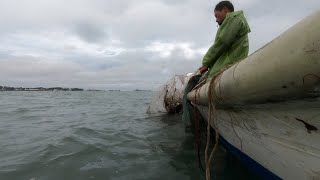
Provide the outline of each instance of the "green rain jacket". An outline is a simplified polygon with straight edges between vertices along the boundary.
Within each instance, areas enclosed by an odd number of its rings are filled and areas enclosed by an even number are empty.
[[[210,78],[222,69],[228,65],[232,64],[247,57],[248,56],[249,48],[248,34],[251,30],[244,16],[243,11],[237,11],[235,12],[231,12],[227,14],[225,19],[219,28],[217,32],[214,44],[212,45],[204,56],[202,64],[209,68],[209,73],[208,77]]]

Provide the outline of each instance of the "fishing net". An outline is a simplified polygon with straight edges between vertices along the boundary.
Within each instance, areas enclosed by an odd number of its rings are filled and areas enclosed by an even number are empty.
[[[185,124],[186,128],[194,132],[195,138],[195,144],[198,158],[198,162],[199,166],[206,174],[206,179],[210,180],[211,171],[210,168],[211,162],[218,146],[218,140],[219,136],[218,131],[214,124],[210,121],[214,121],[215,109],[213,102],[212,92],[211,92],[214,87],[214,81],[210,81],[210,87],[211,89],[209,93],[209,113],[207,126],[203,124],[205,121],[198,110],[187,98],[188,93],[196,88],[198,88],[206,82],[207,78],[207,74],[202,75],[194,75],[190,73],[186,75],[176,75],[168,81],[162,86],[159,89],[154,96],[149,106],[148,105],[147,113],[160,113],[158,112],[177,113],[183,111],[182,118]],[[204,158],[205,162],[205,171],[202,167],[201,158],[201,148],[202,140],[200,139],[206,139],[205,146]],[[212,125],[214,129],[214,141],[212,146],[211,134],[210,130]],[[203,127],[205,126],[207,127],[207,132]],[[207,138],[202,137],[203,135]]]
[[[182,101],[186,84],[192,74],[193,73],[189,73],[186,75],[176,75],[166,82],[164,85],[160,86],[159,90],[156,92],[151,101],[151,102],[148,107],[147,112],[148,113],[177,113],[182,111]]]

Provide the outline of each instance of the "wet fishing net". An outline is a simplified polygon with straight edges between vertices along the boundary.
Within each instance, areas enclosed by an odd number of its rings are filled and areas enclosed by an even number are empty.
[[[178,113],[182,111],[182,101],[186,84],[192,73],[190,73],[186,75],[176,75],[169,80],[163,85],[159,87],[159,89],[155,94],[152,99],[148,107],[147,112],[148,113]]]
[[[209,103],[209,110],[208,123],[204,124],[206,121],[201,115],[199,111],[196,106],[191,103],[187,98],[188,93],[196,88],[198,88],[206,82],[207,78],[207,74],[202,75],[195,75],[192,73],[185,75],[176,75],[168,81],[162,86],[159,89],[154,96],[149,106],[148,105],[147,113],[160,113],[158,112],[166,113],[176,113],[183,112],[182,117],[186,128],[194,132],[195,138],[195,143],[198,159],[199,168],[200,168],[205,172],[207,180],[210,180],[211,171],[210,166],[215,152],[218,147],[218,140],[219,136],[218,131],[214,124],[210,121],[214,121],[215,110],[215,106],[211,103]],[[205,146],[204,159],[205,165],[205,169],[203,169],[201,158],[201,144],[203,144],[202,139],[206,139]],[[211,138],[211,126],[215,127],[214,128],[214,138]],[[214,90],[214,81],[210,81],[210,88]],[[213,97],[209,94],[209,102],[214,102]],[[204,127],[208,127],[206,131]],[[212,94],[211,90],[210,92],[208,93]],[[214,142],[211,140],[214,139]]]

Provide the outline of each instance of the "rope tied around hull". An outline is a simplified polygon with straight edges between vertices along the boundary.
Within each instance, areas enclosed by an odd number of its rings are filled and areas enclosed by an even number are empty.
[[[206,176],[206,180],[210,180],[211,178],[211,163],[213,159],[215,153],[218,147],[219,134],[215,121],[216,109],[215,102],[219,101],[219,100],[215,93],[215,87],[216,81],[220,80],[221,75],[223,71],[222,71],[212,78],[210,80],[208,95],[208,101],[209,99],[208,107],[209,107],[207,123],[207,135],[205,151],[205,165],[206,167],[205,172]],[[200,159],[199,139],[198,141],[199,135],[198,133],[199,129],[198,122],[200,118],[198,114],[194,114],[195,130],[196,142],[198,153],[198,159],[199,157]],[[199,82],[192,90],[196,91],[195,92],[194,102],[197,102],[197,98],[198,100],[200,95],[199,93],[199,89],[206,83],[207,79],[208,78],[204,78],[199,80]],[[209,153],[211,137],[211,128],[212,126],[215,132],[215,142],[213,147],[210,153]],[[199,165],[202,169],[201,163],[201,160],[199,159]]]
[[[207,128],[207,134],[205,152],[205,164],[206,168],[205,170],[206,180],[211,180],[211,163],[213,159],[215,153],[218,148],[219,134],[218,129],[216,125],[216,103],[223,104],[222,98],[216,95],[215,87],[217,84],[220,91],[220,80],[222,75],[224,71],[231,67],[233,65],[229,65],[218,72],[215,76],[208,80],[206,74],[199,78],[196,84],[191,80],[196,79],[195,76],[191,78],[187,85],[188,88],[185,89],[184,96],[185,101],[184,105],[185,109],[183,112],[188,115],[188,106],[186,98],[187,94],[191,91],[195,91],[195,97],[190,104],[193,108],[197,108],[196,105],[198,99],[200,99],[200,88],[209,81],[208,98],[208,105]],[[202,168],[201,164],[200,155],[200,131],[198,122],[201,117],[199,113],[198,114],[194,114],[196,145],[198,155],[199,167]],[[212,149],[210,153],[209,153],[211,137],[211,127],[214,129],[215,133],[214,137],[215,141]],[[194,88],[190,88],[189,85],[193,87]]]
[[[211,178],[211,173],[210,169],[212,160],[217,149],[218,148],[219,132],[215,122],[216,118],[216,107],[215,102],[217,102],[219,100],[215,92],[215,87],[216,81],[219,81],[221,77],[223,71],[220,72],[210,80],[208,94],[208,106],[209,108],[207,124],[207,142],[205,152],[206,172],[206,180],[210,180]],[[212,150],[211,151],[210,156],[208,153],[210,144],[211,128],[212,126],[215,132],[215,143]]]

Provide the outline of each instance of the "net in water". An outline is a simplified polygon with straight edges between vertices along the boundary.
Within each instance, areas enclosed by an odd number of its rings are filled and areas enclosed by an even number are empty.
[[[158,90],[153,97],[149,106],[148,105],[147,113],[176,113],[182,111],[182,100],[186,84],[192,73],[188,73],[187,75],[176,75],[166,82],[164,85],[160,86]]]

